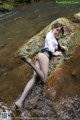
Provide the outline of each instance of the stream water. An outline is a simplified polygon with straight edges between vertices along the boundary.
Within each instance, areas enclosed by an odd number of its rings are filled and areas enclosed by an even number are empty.
[[[54,20],[60,17],[66,16],[66,17],[71,15],[75,13],[80,11],[80,5],[59,5],[52,3],[54,2],[50,0],[45,1],[47,2],[38,2],[26,5],[15,10],[4,14],[0,14],[0,101],[2,101],[8,104],[9,105],[13,104],[12,103],[21,92],[23,89],[26,83],[26,75],[25,77],[26,72],[23,72],[23,65],[21,61],[16,59],[15,58],[15,53],[20,47],[23,44],[40,31],[46,26]],[[42,100],[37,107],[36,103],[34,104],[34,100],[30,101],[30,98],[29,98],[28,102],[31,102],[32,105],[35,110],[36,111],[32,111],[33,116],[37,115],[38,117],[40,114],[45,117],[45,114],[50,113],[53,117],[50,119],[54,118],[54,120],[56,120],[56,117],[53,115],[53,111],[55,114],[55,109],[54,111],[53,107],[54,106],[57,106],[57,102],[55,105],[54,103],[50,103],[50,101],[49,101],[44,98],[39,97],[38,99],[36,95],[35,100]],[[72,98],[68,98],[64,101],[66,101],[64,107],[66,106],[68,99],[71,99],[72,101]],[[64,108],[58,108],[60,109],[64,109],[63,111],[65,112],[65,116],[66,116],[67,112],[64,111],[66,109]],[[47,109],[49,110],[47,111],[42,113],[40,110],[44,111]],[[33,108],[29,108],[30,112],[32,109]],[[32,99],[33,93],[32,92],[31,96]],[[75,100],[78,102],[79,100],[80,99]],[[53,105],[52,108],[51,106],[50,108],[51,104]],[[37,108],[37,113],[36,110],[36,106]],[[42,92],[42,90],[38,89]],[[45,101],[45,105],[44,103],[43,101]],[[44,105],[44,107],[40,107]],[[73,110],[73,107],[72,109],[69,110]],[[71,102],[70,106],[72,104]],[[74,115],[74,110],[73,113]],[[29,105],[29,103],[27,104]],[[50,112],[51,110],[52,112]],[[46,118],[44,119],[46,120]],[[65,119],[67,120],[67,118]],[[76,118],[75,120],[77,120]],[[28,106],[27,107],[28,109]],[[51,109],[48,109],[49,108]]]

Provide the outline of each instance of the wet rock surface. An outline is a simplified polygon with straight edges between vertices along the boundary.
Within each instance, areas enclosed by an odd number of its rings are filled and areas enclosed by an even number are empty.
[[[0,102],[0,119],[2,120],[3,119],[12,120],[14,115],[13,114],[12,110],[5,104],[2,102]]]
[[[44,92],[46,97],[50,98],[54,100],[57,98],[59,98],[59,96],[68,96],[66,95],[71,96],[75,96],[76,94],[80,95],[80,89],[79,91],[80,85],[80,68],[79,63],[80,65],[79,57],[80,59],[80,53],[78,51],[80,50],[80,46],[77,46],[73,53],[73,54],[69,60],[64,62],[64,64],[55,69],[51,74],[46,86],[45,87]]]
[[[43,95],[43,91],[44,85],[41,83],[37,83],[39,84],[35,84],[34,88],[32,90],[26,100],[24,104],[25,108],[24,106],[24,110],[20,115],[20,117],[22,120],[26,120],[24,119],[29,120],[29,119],[32,120],[30,119],[35,120],[45,120],[43,119],[48,120],[79,120],[80,116],[80,96],[77,95],[72,97],[70,96],[60,96],[60,98],[58,100],[54,101],[50,99],[45,98],[44,93]],[[18,116],[17,118],[19,118]],[[14,118],[15,120],[15,117]]]
[[[18,56],[26,55],[27,56],[31,56],[34,60],[34,57],[39,50],[43,47],[43,44],[46,33],[47,32],[50,30],[50,26],[54,23],[56,22],[60,22],[64,24],[65,32],[64,37],[60,39],[60,43],[61,45],[65,45],[68,47],[68,51],[67,56],[70,58],[66,61],[64,61],[64,57],[60,57],[54,58],[50,61],[49,76],[48,80],[46,84],[44,84],[38,81],[34,86],[32,90],[28,96],[27,97],[24,103],[24,111],[20,115],[22,120],[26,119],[41,120],[79,120],[80,114],[80,80],[79,82],[80,76],[80,68],[79,66],[80,62],[79,57],[80,59],[80,53],[77,51],[80,51],[80,26],[77,24],[73,23],[69,20],[65,18],[60,18],[58,19],[49,25],[42,31],[37,35],[33,37],[30,41],[23,45],[16,54]]]

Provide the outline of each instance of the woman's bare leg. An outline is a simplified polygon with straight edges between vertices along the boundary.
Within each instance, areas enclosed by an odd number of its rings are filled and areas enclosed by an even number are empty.
[[[31,66],[36,72],[43,81],[44,78],[44,74],[37,66],[33,64],[30,58],[26,57],[22,57],[21,59],[23,60]],[[35,60],[38,61],[38,59]]]
[[[36,79],[37,75],[35,71],[34,72],[32,79],[27,83],[27,84],[21,96],[15,103],[15,104],[18,108],[22,108],[23,104],[24,101],[29,92],[32,88],[36,81]],[[40,68],[38,61],[36,61],[36,65],[38,68],[39,70]]]
[[[25,57],[21,58],[32,67],[36,72],[42,80],[44,82],[45,82],[48,76],[49,60],[48,57],[42,53],[40,53],[37,55],[37,59],[35,59],[39,62],[40,68],[40,69],[32,63],[32,62],[30,58]]]
[[[26,59],[27,58],[24,59],[26,63],[27,62],[36,72],[35,71],[34,74],[32,78],[28,83],[25,88],[21,96],[15,103],[17,107],[21,108],[23,105],[23,103],[27,95],[33,86],[36,81],[36,73],[40,76],[41,79],[41,76],[39,75],[43,74],[43,77],[42,78],[43,82],[46,82],[48,75],[49,61],[49,60],[44,54],[40,54],[38,57],[37,62],[36,60],[36,65],[35,65],[30,61],[32,60],[28,58]]]
[[[48,78],[49,66],[49,61],[48,57],[41,53],[38,55],[38,60],[40,67],[40,68],[44,74],[44,79],[42,79],[42,80],[45,84]]]

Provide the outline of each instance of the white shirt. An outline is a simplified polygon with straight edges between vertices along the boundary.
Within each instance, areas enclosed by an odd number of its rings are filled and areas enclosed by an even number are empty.
[[[47,33],[45,41],[45,48],[48,48],[50,52],[54,53],[56,49],[57,51],[58,47],[58,43],[52,32],[53,31],[51,31]]]

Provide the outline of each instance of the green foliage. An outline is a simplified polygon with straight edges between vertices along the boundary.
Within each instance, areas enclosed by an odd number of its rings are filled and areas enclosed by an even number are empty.
[[[4,9],[11,10],[14,8],[14,4],[12,3],[3,3],[2,6]]]

